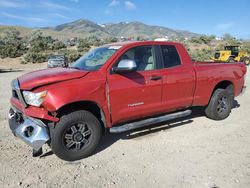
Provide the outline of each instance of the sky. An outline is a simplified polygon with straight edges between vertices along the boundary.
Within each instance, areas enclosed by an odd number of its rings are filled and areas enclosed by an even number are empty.
[[[87,19],[100,24],[105,23],[112,23],[138,21],[151,25],[158,25],[174,29],[185,30],[200,34],[214,34],[219,37],[226,33],[229,33],[238,38],[250,39],[250,0],[0,0],[0,25],[17,25],[29,27],[38,27],[53,26],[81,19]]]

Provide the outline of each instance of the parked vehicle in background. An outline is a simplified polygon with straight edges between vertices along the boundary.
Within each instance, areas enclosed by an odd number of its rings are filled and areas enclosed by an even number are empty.
[[[48,68],[59,67],[68,67],[68,59],[63,55],[53,55],[49,57],[48,62]]]
[[[171,42],[143,41],[145,42],[129,42],[109,44],[92,50],[80,58],[70,67],[41,70],[23,75],[12,82],[11,108],[9,114],[9,121],[10,127],[14,134],[32,147],[36,153],[42,154],[41,149],[44,143],[49,144],[56,155],[64,160],[72,161],[81,159],[92,154],[99,143],[102,134],[107,130],[113,133],[118,133],[172,119],[186,116],[191,114],[190,106],[203,106],[207,117],[216,120],[223,120],[229,116],[233,103],[233,99],[245,90],[244,79],[247,69],[243,63],[217,63],[193,62],[182,44]]]
[[[243,62],[247,65],[249,65],[250,61],[250,57],[248,53],[239,49],[239,46],[225,46],[223,51],[219,51],[215,52],[212,59],[215,61],[222,62],[227,62],[231,63],[236,62]]]

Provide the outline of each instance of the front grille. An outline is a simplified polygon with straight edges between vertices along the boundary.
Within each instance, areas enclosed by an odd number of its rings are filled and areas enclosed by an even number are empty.
[[[17,98],[18,100],[18,96],[16,90],[12,90],[12,97]]]
[[[216,52],[214,56],[215,59],[218,59],[220,57],[220,53],[218,52]]]
[[[15,99],[16,98],[26,107],[27,105],[24,99],[20,89],[19,82],[16,78],[15,81],[14,79],[11,83],[12,91],[12,95]]]

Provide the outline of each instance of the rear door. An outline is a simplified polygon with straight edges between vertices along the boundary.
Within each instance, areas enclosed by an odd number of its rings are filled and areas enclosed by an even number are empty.
[[[193,99],[193,95],[195,87],[195,74],[193,68],[193,66],[187,63],[183,62],[179,54],[175,45],[160,45],[159,49],[162,55],[162,67],[161,71],[163,76],[163,88],[162,103],[164,110],[168,111],[172,110],[181,109],[186,107],[191,106]]]
[[[116,64],[122,59],[131,59],[136,61],[137,67],[137,71],[134,72],[118,74],[112,73],[108,75],[108,83],[109,101],[113,124],[136,119],[155,114],[159,113],[161,104],[162,84],[162,77],[161,73],[157,68],[157,59],[155,53],[155,46],[140,46],[138,47],[134,47],[128,50],[121,56]]]

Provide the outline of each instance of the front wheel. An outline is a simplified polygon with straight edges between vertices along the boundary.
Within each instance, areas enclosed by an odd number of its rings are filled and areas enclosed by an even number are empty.
[[[223,89],[217,89],[213,94],[208,105],[205,110],[205,113],[207,117],[212,119],[215,120],[222,120],[227,118],[231,112],[232,107],[233,103],[233,94],[228,91],[229,90]]]
[[[81,111],[76,111],[71,113],[67,115],[62,116],[58,124],[54,128],[51,140],[51,147],[54,153],[60,158],[67,161],[73,161],[81,159],[87,157],[92,154],[98,145],[101,137],[101,125],[97,118],[91,113],[82,109]]]

